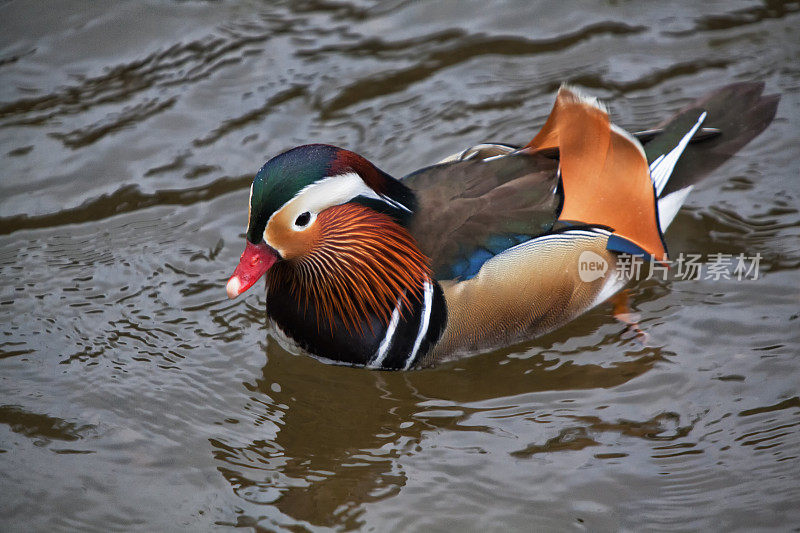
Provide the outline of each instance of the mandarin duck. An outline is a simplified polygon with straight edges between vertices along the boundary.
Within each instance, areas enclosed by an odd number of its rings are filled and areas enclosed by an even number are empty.
[[[663,235],[694,185],[767,127],[776,113],[778,95],[762,95],[764,84],[742,82],[720,89],[692,103],[656,128],[631,135],[611,122],[602,104],[565,85],[559,90],[551,113],[539,133],[527,145],[479,144],[397,180],[353,151],[322,144],[301,145],[271,158],[257,173],[250,188],[246,248],[227,286],[228,297],[235,298],[266,274],[266,308],[268,317],[283,335],[312,356],[339,363],[384,370],[420,368],[529,340],[560,327],[620,291],[629,280],[614,269],[623,253],[663,262],[667,257]],[[578,271],[582,255],[606,263],[605,275],[586,280]]]

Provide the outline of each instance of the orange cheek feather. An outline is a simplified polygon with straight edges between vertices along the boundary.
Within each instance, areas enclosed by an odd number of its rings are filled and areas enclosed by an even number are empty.
[[[270,287],[285,284],[293,286],[298,300],[314,300],[318,320],[333,324],[336,318],[340,318],[349,331],[359,331],[363,327],[372,327],[369,318],[372,314],[388,325],[394,308],[400,301],[403,305],[401,312],[410,309],[413,301],[421,301],[423,285],[431,276],[428,260],[419,250],[412,236],[388,216],[357,204],[343,204],[326,209],[319,214],[313,226],[303,232],[296,232],[284,221],[278,225],[280,212],[271,221],[267,233],[270,246],[282,246],[281,253],[291,254],[294,260],[279,263],[268,280]]]
[[[321,235],[319,224],[315,223],[310,227],[302,231],[296,231],[291,228],[293,221],[289,213],[277,212],[265,230],[265,241],[280,253],[281,257],[288,260],[302,258],[311,252],[319,242]]]

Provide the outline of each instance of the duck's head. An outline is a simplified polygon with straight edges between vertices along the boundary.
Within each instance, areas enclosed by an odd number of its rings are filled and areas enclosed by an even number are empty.
[[[416,206],[414,194],[399,181],[393,178],[356,153],[329,145],[313,144],[294,148],[271,159],[257,173],[250,190],[249,213],[245,250],[226,288],[229,297],[234,298],[248,289],[276,263],[287,263],[307,273],[331,265],[331,256],[345,254],[356,241],[373,240],[373,231],[402,232]]]

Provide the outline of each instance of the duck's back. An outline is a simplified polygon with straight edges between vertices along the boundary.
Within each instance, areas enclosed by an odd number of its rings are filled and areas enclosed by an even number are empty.
[[[485,262],[505,250],[550,231],[555,223],[561,202],[561,196],[558,191],[557,161],[537,154],[514,153],[483,159],[487,154],[476,153],[474,158],[439,164],[419,170],[402,179],[415,193],[419,204],[410,229],[422,252],[428,256],[436,279],[442,281],[463,281],[474,277]]]

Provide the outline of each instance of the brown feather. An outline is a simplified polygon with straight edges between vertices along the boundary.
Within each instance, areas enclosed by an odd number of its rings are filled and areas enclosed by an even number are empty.
[[[483,247],[494,235],[525,234],[533,237],[549,230],[556,218],[560,197],[555,194],[557,161],[530,154],[515,154],[489,161],[462,161],[432,166],[404,178],[403,182],[417,194],[419,207],[410,226],[410,230],[423,252],[431,258],[433,271],[439,280],[450,279],[450,266],[468,259],[476,249]]]

